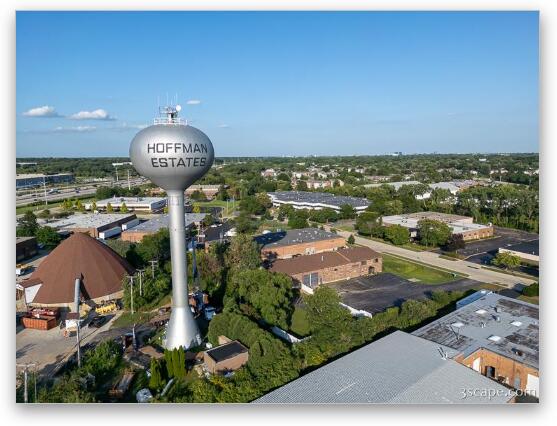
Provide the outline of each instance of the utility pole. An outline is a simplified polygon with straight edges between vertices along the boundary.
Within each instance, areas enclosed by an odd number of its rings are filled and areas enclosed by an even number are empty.
[[[130,175],[130,169],[127,169],[128,185],[128,190],[131,190]]]
[[[155,274],[154,270],[155,272],[155,265],[158,265],[158,260],[152,260],[150,261],[151,265],[152,278],[154,279]]]
[[[37,368],[35,363],[28,363],[26,364],[16,364],[16,367],[23,367],[24,369],[24,403],[28,403],[28,371],[29,367],[33,367]],[[34,402],[36,402],[36,373],[35,371],[34,377],[35,385],[34,383],[35,394],[35,398]]]
[[[142,296],[142,278],[143,274],[145,271],[144,269],[141,269],[137,270],[139,276],[139,280],[140,296]]]
[[[129,275],[128,276],[129,280],[130,278],[130,283],[131,301],[131,313],[133,316],[134,312],[133,294],[134,277]]]
[[[48,206],[47,192],[46,189],[46,177],[43,176],[43,184],[44,192],[45,202],[45,206]]]

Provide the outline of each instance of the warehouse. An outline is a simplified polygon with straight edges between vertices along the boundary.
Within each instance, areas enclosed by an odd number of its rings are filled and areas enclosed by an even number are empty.
[[[96,202],[96,208],[98,211],[107,209],[109,203],[114,210],[120,210],[124,204],[128,210],[145,212],[150,213],[155,213],[163,211],[163,210],[166,205],[167,199],[158,197],[114,197],[112,198],[104,199]],[[85,209],[90,210],[92,209],[92,202],[84,204]]]
[[[169,214],[161,214],[163,215],[158,215],[150,219],[122,232],[121,238],[123,241],[140,242],[147,235],[152,235],[164,228],[168,229],[169,225]],[[207,215],[206,213],[185,213],[185,230],[191,229],[199,225]]]
[[[42,174],[16,174],[16,189],[21,189],[53,184],[53,185],[66,183],[70,183],[74,182],[74,175],[67,173],[61,173],[57,174],[52,174],[48,175]]]
[[[35,306],[52,306],[69,307],[74,303],[75,289],[75,279],[81,277],[81,295],[85,301],[91,300],[95,303],[122,297],[122,281],[125,276],[133,273],[133,269],[125,260],[103,243],[83,233],[75,233],[54,249],[33,273],[30,278],[19,283],[24,290],[26,303]]]
[[[192,194],[197,191],[204,194],[205,198],[209,200],[214,199],[220,189],[220,185],[202,185],[196,184],[198,185],[192,185],[185,190],[185,196],[191,197]],[[225,188],[229,186],[226,184]]]
[[[330,208],[338,212],[343,205],[351,205],[358,213],[364,210],[372,203],[364,198],[336,195],[328,193],[297,191],[279,191],[277,192],[269,192],[268,194],[274,206],[278,207],[285,204],[293,206],[296,209],[304,209],[319,210],[325,208]]]
[[[452,234],[462,234],[464,241],[475,240],[485,238],[492,237],[494,230],[492,225],[475,224],[472,217],[463,216],[436,212],[418,212],[412,213],[382,217],[382,222],[383,226],[399,225],[409,229],[411,238],[418,238],[418,222],[421,220],[433,220],[447,224],[452,230]]]
[[[480,404],[487,403],[498,404],[511,402],[513,397],[504,386],[493,382],[452,359],[455,354],[454,350],[401,331],[395,332],[335,360],[257,399],[253,403],[295,404],[336,403],[421,404],[445,404],[456,403]],[[469,395],[462,392],[467,389],[488,389],[494,392],[475,392]]]
[[[26,259],[30,258],[34,256],[38,253],[37,241],[35,237],[16,237],[16,263]]]
[[[123,226],[130,222],[130,225],[138,222],[135,214],[76,214],[67,218],[45,223],[49,226],[59,231],[68,231],[84,233],[88,233],[91,237],[105,239],[111,236],[119,235],[122,231]]]
[[[451,348],[458,352],[454,359],[481,374],[508,386],[524,391],[533,396],[539,397],[539,306],[490,292],[483,292],[481,296],[451,313],[413,332],[414,335]]]
[[[312,254],[335,250],[346,246],[346,240],[342,237],[336,234],[315,228],[306,228],[285,231],[273,232],[268,233],[257,236],[253,239],[261,246],[261,253],[263,258],[269,260],[290,258],[296,256]]]
[[[302,290],[311,293],[318,286],[326,283],[378,273],[382,272],[382,256],[370,248],[362,247],[343,248],[336,251],[323,252],[323,253],[277,260],[271,265],[270,270],[274,272],[284,273],[292,277],[295,284],[301,286]]]

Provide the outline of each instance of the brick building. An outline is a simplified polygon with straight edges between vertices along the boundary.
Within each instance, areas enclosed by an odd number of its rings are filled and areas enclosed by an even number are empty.
[[[413,332],[412,334],[438,343],[456,350],[457,354],[453,359],[483,375],[507,386],[526,392],[532,396],[539,397],[539,306],[493,293],[487,292],[479,298],[469,298],[470,302],[451,313]]]
[[[382,271],[382,255],[367,247],[351,247],[317,254],[277,260],[271,265],[270,271],[284,273],[291,276],[296,285],[302,285],[302,289],[310,291],[319,285],[350,278],[379,273]]]
[[[16,237],[16,262],[24,260],[34,256],[38,253],[37,241],[35,237]]]
[[[230,341],[228,342],[204,352],[204,362],[207,369],[211,374],[224,373],[230,371],[234,371],[240,368],[248,362],[249,358],[248,349],[238,341]]]
[[[342,237],[336,234],[315,228],[304,228],[263,234],[255,237],[254,240],[261,245],[261,250],[262,258],[271,260],[278,259],[284,259],[302,255],[308,255],[336,250],[346,246],[346,240]]]

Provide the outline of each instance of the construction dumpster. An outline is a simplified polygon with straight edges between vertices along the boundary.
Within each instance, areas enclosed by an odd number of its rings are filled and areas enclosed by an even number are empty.
[[[53,328],[57,326],[57,321],[56,317],[52,316],[42,316],[38,317],[24,317],[22,321],[24,326],[27,328],[42,330],[48,330]]]

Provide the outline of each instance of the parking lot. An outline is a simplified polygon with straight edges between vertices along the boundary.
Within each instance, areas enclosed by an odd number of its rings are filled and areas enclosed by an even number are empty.
[[[459,254],[465,256],[467,261],[479,264],[488,265],[497,253],[499,248],[504,248],[522,242],[535,240],[539,239],[539,235],[534,233],[506,228],[494,227],[494,231],[495,237],[489,239],[466,243],[466,248],[457,251]],[[522,267],[519,269],[523,272],[538,276],[538,272],[537,268]]]
[[[393,274],[383,273],[378,275],[361,277],[352,279],[345,281],[329,284],[329,286],[337,290],[342,300],[342,302],[356,309],[364,310],[373,314],[384,310],[389,307],[396,306],[400,306],[405,300],[412,299],[424,299],[429,297],[434,290],[451,291],[455,290],[464,291],[478,286],[479,282],[469,279],[462,279],[445,284],[430,285],[415,283],[399,277]]]

